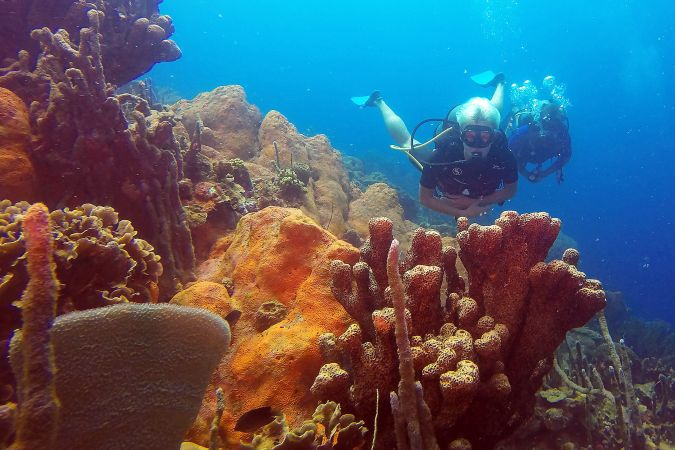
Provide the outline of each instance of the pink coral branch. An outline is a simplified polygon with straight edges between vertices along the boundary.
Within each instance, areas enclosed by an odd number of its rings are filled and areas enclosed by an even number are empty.
[[[12,449],[44,449],[51,448],[55,433],[58,406],[54,386],[53,350],[50,345],[49,332],[54,320],[59,284],[55,274],[55,265],[53,259],[53,246],[48,211],[45,205],[37,203],[31,206],[24,219],[23,225],[26,244],[27,266],[30,280],[22,298],[22,350],[21,354],[22,372],[20,385],[18,427],[15,442]]]
[[[411,450],[423,450],[423,444],[418,417],[415,380],[415,375],[405,315],[405,305],[406,301],[403,284],[398,269],[399,243],[395,238],[391,244],[387,259],[387,274],[391,291],[396,320],[395,335],[399,359],[399,370],[401,379],[399,383],[399,392],[401,412],[406,419],[408,435]]]

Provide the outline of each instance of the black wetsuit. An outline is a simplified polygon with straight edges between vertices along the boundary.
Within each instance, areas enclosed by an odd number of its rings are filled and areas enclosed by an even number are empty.
[[[529,123],[515,129],[509,138],[509,146],[513,152],[518,162],[518,170],[526,177],[533,177],[539,179],[562,168],[570,159],[572,151],[570,135],[562,125],[553,130],[542,130],[542,127],[535,123]],[[528,171],[528,164],[535,165],[534,169]],[[542,167],[547,161],[551,161],[547,168]]]
[[[419,154],[414,156],[422,163],[423,168],[420,185],[429,189],[435,189],[439,195],[445,196],[452,195],[462,195],[472,198],[478,198],[489,195],[500,189],[505,185],[517,182],[518,176],[516,160],[509,149],[507,140],[503,132],[498,131],[486,159],[474,160],[465,160],[463,144],[458,136],[452,136],[437,142],[436,149],[426,155]]]

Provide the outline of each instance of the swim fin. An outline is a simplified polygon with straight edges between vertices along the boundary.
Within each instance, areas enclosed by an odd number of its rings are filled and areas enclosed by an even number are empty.
[[[477,84],[481,86],[495,86],[504,80],[504,73],[499,73],[495,74],[493,71],[489,70],[470,76],[471,80]]]
[[[351,101],[355,104],[361,107],[374,106],[375,101],[382,98],[380,91],[374,91],[368,96],[363,96],[351,97]]]

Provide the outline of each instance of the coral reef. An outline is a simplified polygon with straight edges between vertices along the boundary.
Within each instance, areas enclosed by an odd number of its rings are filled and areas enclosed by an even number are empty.
[[[571,331],[556,353],[555,368],[544,380],[544,388],[537,393],[534,416],[509,439],[501,443],[503,449],[517,449],[527,445],[534,445],[538,448],[558,448],[561,442],[566,442],[579,448],[671,448],[675,440],[675,430],[672,425],[675,419],[675,403],[670,398],[673,391],[673,369],[665,367],[645,369],[646,363],[620,341],[613,344],[620,369],[615,370],[615,361],[607,341],[609,333],[604,336],[590,328],[585,327]],[[636,422],[635,414],[639,414],[641,422]]]
[[[203,126],[201,144],[215,149],[223,159],[231,159],[238,158],[247,162],[253,157],[257,148],[257,134],[263,117],[257,107],[248,103],[242,86],[232,86],[221,86],[210,92],[201,94],[192,100],[182,100],[173,105],[173,109],[180,115],[182,123],[190,136],[195,133],[198,122],[202,120]]]
[[[408,246],[413,232],[418,226],[414,223],[404,218],[403,210],[400,204],[398,194],[395,189],[388,185],[383,183],[376,183],[369,186],[363,194],[357,199],[350,203],[348,221],[350,228],[357,232],[360,237],[364,239],[368,237],[368,222],[373,217],[387,217],[394,223],[394,232],[400,239],[404,247]]]
[[[410,318],[411,342],[415,376],[424,388],[424,398],[433,415],[435,431],[441,447],[459,438],[468,439],[474,448],[492,448],[498,440],[510,434],[532,414],[535,393],[552,362],[553,353],[569,329],[583,325],[605,304],[604,294],[598,281],[588,279],[573,266],[560,261],[544,263],[544,259],[559,230],[560,222],[543,213],[518,215],[514,212],[504,212],[493,226],[468,225],[462,220],[458,225],[459,259],[466,269],[468,282],[462,281],[456,268],[457,252],[451,247],[442,248],[440,235],[419,229],[413,238],[410,251],[400,264]],[[386,271],[386,255],[393,238],[393,224],[384,218],[370,221],[370,238],[361,251],[361,262],[353,266],[337,262],[332,265],[334,295],[357,322],[338,338],[329,335],[321,337],[321,345],[327,363],[338,364],[351,376],[351,386],[336,398],[366,420],[373,417],[376,388],[381,392],[396,392],[398,384],[394,318],[391,308],[394,291]],[[379,448],[392,448],[392,432],[385,431]],[[388,431],[393,426],[391,414],[385,414],[378,424]],[[329,391],[334,394],[338,391],[325,382],[318,398]],[[442,296],[443,279],[448,288]]]
[[[608,305],[605,312],[608,324],[613,333],[621,337],[634,352],[642,358],[657,358],[662,363],[675,369],[675,331],[669,323],[661,320],[646,321],[634,316],[626,304],[621,292],[608,292]]]
[[[333,402],[327,402],[317,406],[311,420],[304,421],[300,427],[290,430],[284,416],[276,419],[255,435],[251,443],[242,443],[239,447],[243,450],[280,450],[285,449],[290,450],[294,449],[319,450],[351,450],[364,444],[364,437],[367,431],[362,420],[357,422],[352,414],[342,414],[340,405]]]
[[[595,320],[586,327],[570,331],[558,350],[554,362],[554,371],[546,377],[544,390],[537,393],[534,417],[501,446],[506,449],[521,448],[525,443],[542,448],[559,447],[562,441],[569,447],[643,449],[650,448],[671,448],[675,439],[675,431],[672,426],[675,416],[675,409],[670,401],[675,371],[669,360],[652,356],[642,358],[627,346],[624,338],[614,343],[605,313],[612,315],[612,322],[619,325],[624,324],[623,320],[634,321],[642,325],[642,329],[649,330],[649,325],[630,317],[619,293],[608,294],[608,307],[598,313]],[[562,256],[565,261],[574,265],[578,263],[580,253],[569,248]],[[667,345],[651,350],[663,351]]]
[[[20,80],[15,90],[30,107],[30,116],[34,141],[31,156],[40,190],[36,195],[53,209],[69,206],[73,207],[86,202],[111,206],[133,222],[144,238],[151,242],[163,259],[164,272],[160,282],[162,298],[167,299],[184,283],[193,278],[194,258],[189,233],[178,194],[178,181],[181,177],[181,152],[172,132],[173,118],[168,112],[145,117],[149,110],[137,106],[131,113],[131,126],[123,114],[121,103],[138,100],[128,95],[116,97],[106,79],[102,48],[110,37],[107,33],[105,17],[100,7],[78,3],[86,9],[87,27],[79,29],[79,39],[75,43],[64,28],[53,34],[48,28],[33,30],[32,37],[39,41],[42,51],[32,73],[27,65],[15,65],[0,73],[0,85],[12,88]]]
[[[22,296],[22,327],[14,334],[10,347],[10,359],[18,384],[18,411],[14,441],[11,448],[22,449],[47,448],[177,448],[198,410],[209,377],[229,344],[230,336],[228,324],[217,316],[201,309],[162,304],[156,305],[128,303],[65,314],[55,319],[60,286],[53,257],[59,252],[49,212],[43,204],[36,204],[29,207],[22,221],[29,280]],[[137,344],[142,335],[143,345]]]
[[[0,20],[0,68],[3,64],[3,60],[14,59],[20,50],[26,51],[27,64],[35,64],[40,49],[38,43],[30,38],[31,31],[45,27],[52,30],[63,29],[68,35],[76,38],[81,28],[88,25],[87,13],[94,8],[102,12],[101,33],[106,36],[101,48],[101,52],[106,78],[110,83],[121,85],[134,79],[151,69],[153,65],[159,62],[176,60],[182,55],[174,41],[168,39],[174,30],[171,18],[166,15],[160,15],[158,9],[159,0],[140,2],[130,2],[118,0],[96,0],[89,2],[78,0],[12,0],[3,4],[4,11]]]
[[[55,250],[53,257],[56,274],[62,283],[56,305],[56,315],[75,310],[88,309],[123,302],[141,302],[158,301],[157,283],[163,269],[158,256],[147,242],[136,237],[136,232],[128,220],[119,220],[117,213],[111,207],[100,207],[88,204],[78,208],[52,211],[49,215]],[[29,282],[30,275],[26,262],[26,251],[27,247],[24,224],[31,205],[25,202],[14,204],[5,200],[0,202],[0,338],[3,343],[7,342],[13,329],[21,327],[22,294]],[[15,384],[5,357],[0,362],[0,386],[9,386]],[[5,356],[4,344],[1,353]]]
[[[74,209],[55,210],[49,214],[55,249],[54,260],[56,273],[62,284],[57,304],[57,314],[75,310],[89,309],[121,302],[145,302],[157,300],[157,281],[162,272],[162,265],[158,256],[147,242],[136,237],[136,232],[128,220],[119,220],[118,214],[111,207],[101,207],[88,204]],[[24,224],[31,205],[26,202],[12,203],[8,201],[0,201],[0,272],[2,299],[2,339],[6,339],[12,329],[20,327],[19,310],[21,296],[29,280],[29,271],[25,263],[26,243]]]
[[[348,176],[339,153],[331,147],[327,137],[323,135],[308,137],[302,135],[283,115],[276,111],[270,111],[264,118],[260,126],[258,137],[260,151],[255,160],[261,167],[269,167],[270,161],[282,168],[293,168],[300,182],[303,176],[294,168],[305,165],[309,167],[310,177],[307,181],[307,192],[303,199],[301,208],[304,212],[333,233],[338,235],[346,229],[345,216],[350,198],[350,190]]]
[[[210,166],[215,173],[215,178],[203,169],[198,171],[219,189],[231,190],[220,185],[227,179],[242,188],[238,205],[227,206],[238,213],[235,222],[243,214],[268,206],[300,207],[306,214],[335,234],[340,235],[347,230],[346,216],[352,191],[340,154],[330,146],[328,139],[322,135],[310,137],[304,136],[279,112],[271,111],[262,118],[260,111],[248,103],[242,86],[222,86],[209,93],[201,94],[191,101],[179,101],[172,108],[181,119],[181,134],[194,145],[198,135],[202,154],[208,161],[200,160],[199,165],[203,168]],[[219,223],[218,218],[207,210],[206,222]],[[225,228],[234,228],[230,222]]]

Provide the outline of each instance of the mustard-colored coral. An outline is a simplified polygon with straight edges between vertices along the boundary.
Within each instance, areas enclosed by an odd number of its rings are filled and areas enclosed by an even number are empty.
[[[63,286],[59,296],[58,312],[91,308],[127,301],[146,302],[157,298],[157,281],[162,272],[162,265],[152,246],[136,236],[136,232],[128,220],[120,220],[117,213],[112,208],[87,204],[74,209],[55,210],[50,213],[51,229],[54,238],[56,273]],[[0,201],[0,278],[9,278],[2,286],[3,310],[11,309],[11,303],[18,300],[28,280],[24,263],[25,243],[22,228],[23,219],[30,205],[26,202],[12,203],[8,201]]]
[[[364,437],[367,431],[363,421],[357,421],[352,414],[342,414],[340,405],[334,402],[327,402],[317,406],[311,420],[306,420],[297,428],[291,430],[286,421],[285,416],[279,417],[269,424],[262,428],[260,432],[255,435],[251,443],[241,443],[240,448],[245,450],[351,450],[360,447],[364,442]]]

